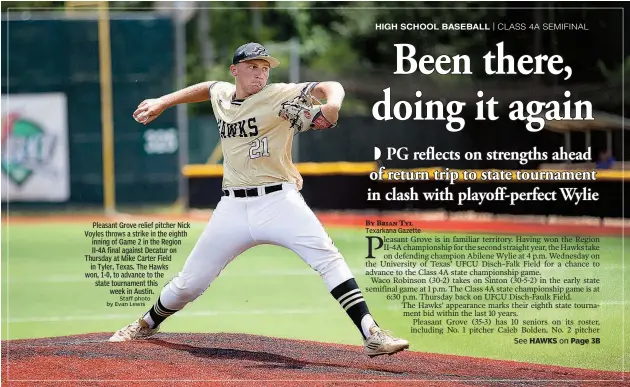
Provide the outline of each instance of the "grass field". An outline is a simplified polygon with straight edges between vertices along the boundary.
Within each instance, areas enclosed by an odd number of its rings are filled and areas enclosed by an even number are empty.
[[[113,301],[114,296],[108,294],[108,288],[100,288],[93,285],[94,280],[84,278],[89,265],[82,257],[91,249],[90,240],[84,236],[84,230],[91,230],[90,224],[48,224],[40,225],[15,223],[8,228],[3,224],[2,257],[3,296],[2,301],[2,339],[37,338],[95,332],[112,332],[136,318],[148,309],[156,296],[144,307],[106,307],[106,301]],[[232,332],[337,343],[361,345],[361,337],[345,313],[328,293],[321,278],[289,250],[273,246],[260,246],[248,251],[235,260],[200,298],[163,323],[163,330],[170,332]],[[598,269],[553,269],[555,278],[596,277],[602,278],[601,293],[588,293],[575,297],[581,301],[591,300],[601,305],[598,309],[578,310],[522,310],[518,319],[596,319],[601,321],[601,331],[598,335],[540,334],[445,335],[409,333],[411,320],[402,316],[400,302],[386,300],[384,294],[363,292],[372,312],[382,327],[410,340],[413,351],[513,360],[594,369],[622,371],[622,357],[626,354],[626,372],[628,368],[629,335],[623,335],[623,316],[628,314],[628,287],[624,290],[623,275],[628,280],[628,265],[622,265],[622,238],[602,238],[601,265]],[[329,233],[346,258],[362,287],[372,286],[365,274],[364,259],[366,252],[365,234],[362,230],[329,228]],[[153,288],[156,293],[180,268],[202,229],[204,223],[194,223],[163,279],[159,280],[160,286]],[[513,338],[560,337],[600,338],[600,344],[574,345],[515,345]],[[625,252],[628,257],[629,246],[625,243]]]

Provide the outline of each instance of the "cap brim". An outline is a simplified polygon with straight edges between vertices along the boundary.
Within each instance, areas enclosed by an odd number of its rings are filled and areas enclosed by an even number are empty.
[[[241,61],[241,63],[244,62],[254,60],[263,60],[267,61],[270,65],[271,68],[275,68],[279,66],[280,65],[280,61],[273,57],[269,56],[260,56],[258,57],[247,58],[247,59]]]

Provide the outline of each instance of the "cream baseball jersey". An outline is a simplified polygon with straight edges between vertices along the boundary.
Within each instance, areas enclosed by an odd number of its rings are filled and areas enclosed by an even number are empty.
[[[291,159],[293,132],[289,122],[277,115],[281,108],[281,103],[294,98],[304,91],[312,89],[316,84],[315,82],[298,83],[280,83],[268,84],[259,92],[243,100],[235,100],[235,85],[227,82],[216,82],[210,85],[210,98],[217,121],[223,153],[223,184],[223,188],[250,187],[281,182],[295,183],[300,190],[302,186],[302,177]]]

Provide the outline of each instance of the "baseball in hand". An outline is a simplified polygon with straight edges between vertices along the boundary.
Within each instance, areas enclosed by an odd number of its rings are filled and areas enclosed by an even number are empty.
[[[138,107],[133,114],[133,117],[136,121],[145,125],[149,123],[159,116],[165,109],[165,105],[162,100],[158,99],[152,99],[144,100]]]

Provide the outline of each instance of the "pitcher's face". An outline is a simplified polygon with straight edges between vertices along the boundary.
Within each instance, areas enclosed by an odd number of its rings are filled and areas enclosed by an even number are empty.
[[[267,83],[269,75],[270,67],[269,63],[266,60],[256,59],[236,64],[231,66],[232,75],[236,77],[236,82],[250,95],[257,93],[264,88]]]

